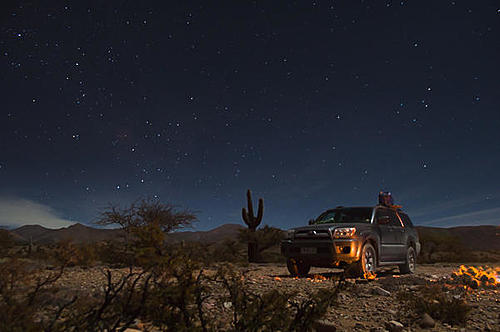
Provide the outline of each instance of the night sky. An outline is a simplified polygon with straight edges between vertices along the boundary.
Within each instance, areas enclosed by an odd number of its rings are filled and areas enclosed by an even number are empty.
[[[209,229],[225,223],[240,223],[246,188],[253,189],[254,199],[265,198],[264,224],[285,228],[302,225],[325,209],[341,205],[375,205],[379,190],[389,190],[416,224],[434,226],[500,224],[500,3],[493,1],[65,1],[35,1],[1,1],[0,22],[0,225],[17,225],[37,222],[54,227],[74,222],[92,223],[109,203],[127,204],[141,197],[152,197],[198,211],[197,229]]]

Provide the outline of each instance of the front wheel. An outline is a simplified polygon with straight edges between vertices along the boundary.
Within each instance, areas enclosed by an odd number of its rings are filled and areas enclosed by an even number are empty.
[[[399,269],[401,274],[412,274],[415,272],[416,264],[416,255],[415,251],[413,247],[408,247],[407,252],[406,258],[406,262],[403,264],[399,265]]]
[[[360,260],[355,263],[347,268],[346,273],[349,276],[355,277],[370,278],[371,276],[375,276],[377,258],[375,249],[370,243],[366,243],[363,247],[361,251],[361,255]]]
[[[295,277],[296,276],[301,276],[299,277],[305,276],[309,273],[310,269],[310,265],[305,263],[302,260],[290,258],[287,261],[287,267],[290,274]]]

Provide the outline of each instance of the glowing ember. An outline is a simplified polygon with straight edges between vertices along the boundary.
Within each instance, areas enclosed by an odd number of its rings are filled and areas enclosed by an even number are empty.
[[[489,267],[478,267],[461,265],[458,271],[452,273],[451,277],[454,281],[465,284],[464,288],[468,287],[467,286],[475,289],[481,287],[494,287],[500,285],[500,267],[493,268]]]
[[[376,274],[374,272],[368,271],[370,272],[365,272],[364,274],[364,278],[368,280],[375,280],[376,278]]]
[[[281,281],[283,280],[279,277],[274,277],[274,280],[277,281]]]
[[[313,282],[322,282],[327,280],[327,278],[321,275],[314,275],[313,278],[307,278],[308,281]]]

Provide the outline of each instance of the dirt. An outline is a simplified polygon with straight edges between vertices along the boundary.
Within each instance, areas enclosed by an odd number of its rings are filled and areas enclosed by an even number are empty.
[[[460,264],[435,264],[431,265],[418,265],[416,274],[410,275],[400,275],[398,271],[388,269],[379,271],[375,280],[346,279],[344,286],[339,295],[337,304],[332,307],[324,318],[325,322],[336,327],[337,331],[384,331],[388,322],[393,321],[400,322],[404,327],[403,331],[500,331],[500,286],[474,289],[470,288],[453,293],[456,297],[464,300],[472,308],[465,326],[451,326],[436,320],[434,328],[426,329],[420,328],[420,320],[415,313],[410,312],[397,297],[397,293],[403,292],[412,296],[417,294],[420,285],[431,283],[446,284],[453,272],[458,270]],[[248,267],[240,268],[245,275],[245,282],[252,291],[261,292],[275,288],[302,296],[307,296],[316,290],[335,286],[342,270],[313,268],[306,278],[291,278],[285,265],[277,264],[252,264]],[[68,271],[59,282],[59,286],[80,291],[99,291],[105,283],[106,278],[102,268],[81,269],[75,268]],[[209,305],[223,316],[228,313],[230,304],[216,301],[220,293],[214,289],[214,298],[208,300]]]

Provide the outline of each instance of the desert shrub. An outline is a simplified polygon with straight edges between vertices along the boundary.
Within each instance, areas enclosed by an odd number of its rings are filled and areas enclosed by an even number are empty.
[[[337,297],[340,287],[338,283],[336,287],[320,289],[306,298],[297,298],[295,294],[273,290],[257,293],[249,291],[244,282],[245,276],[234,272],[230,267],[222,267],[218,272],[216,280],[222,284],[229,295],[225,301],[230,300],[232,310],[231,331],[311,331],[316,321],[324,316],[329,307],[336,302]]]
[[[45,259],[57,266],[63,266],[70,267],[74,266],[89,267],[95,265],[97,260],[97,250],[93,244],[76,244],[69,240],[63,240],[55,244],[52,249],[45,252]]]
[[[106,282],[102,291],[92,296],[82,296],[74,302],[74,304],[65,311],[60,322],[60,326],[65,330],[98,331],[111,331],[124,330],[132,325],[144,310],[144,306],[149,294],[151,276],[144,272],[135,272],[130,269],[126,274],[113,273],[109,270],[105,271],[106,277]]]
[[[61,330],[57,322],[60,317],[63,310],[74,302],[75,298],[70,298],[60,302],[58,306],[51,305],[49,300],[55,291],[55,285],[63,273],[65,267],[61,266],[56,270],[48,273],[42,274],[30,267],[27,263],[14,259],[10,259],[0,265],[0,311],[2,314],[0,318],[0,331],[41,331],[48,330],[57,331]]]
[[[429,285],[421,287],[420,294],[415,296],[406,292],[402,292],[398,293],[398,299],[403,301],[411,311],[419,315],[425,313],[429,314],[433,318],[452,325],[465,325],[467,318],[467,316],[471,309],[462,299],[454,297],[444,291],[442,285]]]
[[[257,261],[263,261],[263,257],[262,253],[266,250],[279,245],[281,240],[284,238],[284,232],[280,229],[266,225],[264,227],[260,228],[255,231],[251,231],[250,229],[243,229],[239,231],[238,240],[244,243],[256,243],[257,253]]]
[[[460,262],[471,261],[472,257],[469,253],[470,251],[466,249],[462,242],[458,237],[440,231],[428,230],[424,231],[420,230],[419,236],[422,246],[421,252],[418,258],[419,263],[451,262]]]
[[[220,243],[216,243],[208,246],[208,256],[206,262],[208,265],[214,262],[226,262],[242,264],[247,264],[246,253],[246,247],[240,242],[228,239],[227,239]]]
[[[125,246],[123,242],[115,241],[108,241],[98,244],[95,246],[97,259],[100,263],[110,267],[120,268],[121,267],[128,267],[133,265],[134,259],[133,251]]]
[[[7,254],[10,248],[11,249],[14,245],[14,241],[9,231],[2,229],[0,229],[0,256],[3,256]]]

